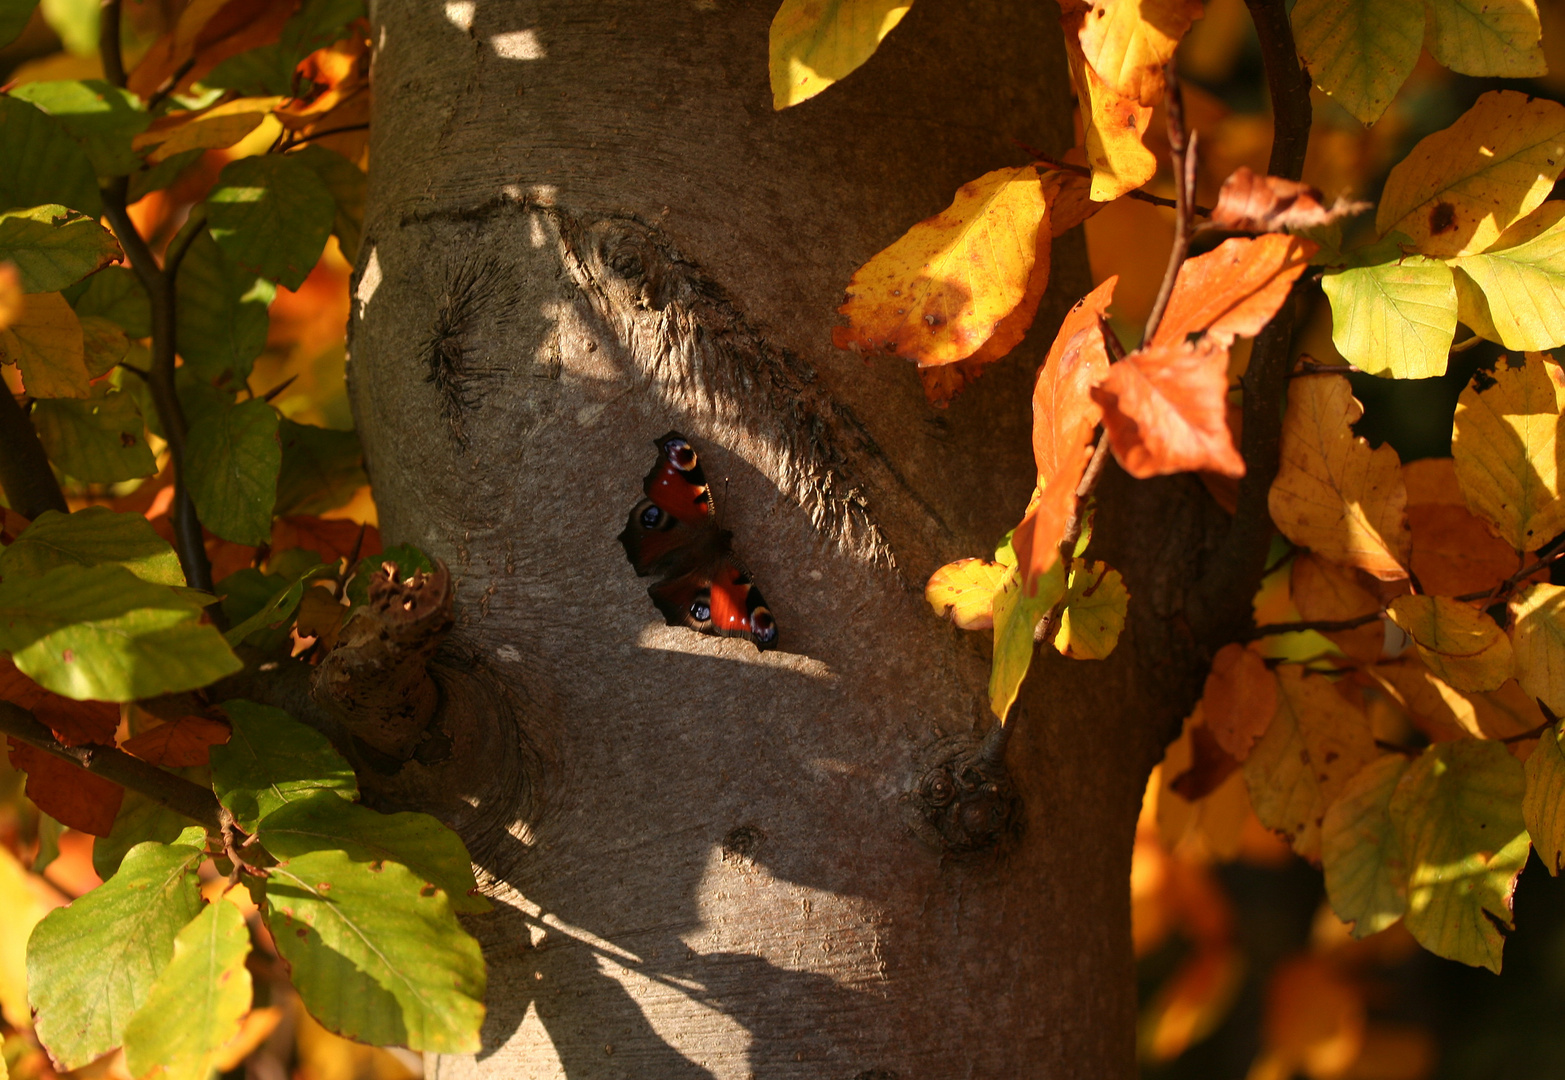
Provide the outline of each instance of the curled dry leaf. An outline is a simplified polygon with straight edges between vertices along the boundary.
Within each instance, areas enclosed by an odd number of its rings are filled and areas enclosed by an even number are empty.
[[[846,302],[838,309],[849,321],[833,332],[833,343],[838,347],[868,354],[884,352],[915,361],[922,366],[951,364],[974,355],[1026,296],[1039,251],[1039,232],[1047,233],[1047,207],[1036,170],[1031,165],[994,171],[960,188],[950,208],[916,225],[858,270],[848,285]]]
[[[1218,651],[1205,684],[1201,705],[1208,727],[1219,746],[1237,762],[1243,762],[1248,756],[1254,744],[1266,731],[1276,710],[1277,700],[1276,678],[1260,654],[1237,643],[1230,643]]]
[[[1186,261],[1180,269],[1166,309],[1153,338],[1152,345],[1172,345],[1200,333],[1227,346],[1237,337],[1255,335],[1270,321],[1287,298],[1294,282],[1303,272],[1319,246],[1309,240],[1282,235],[1229,239],[1212,251]]]
[[[1138,101],[1142,106],[1160,105],[1164,91],[1163,69],[1194,20],[1202,17],[1202,0],[1094,0],[1083,15],[1077,36],[1086,62],[1115,94]]]
[[[1490,527],[1466,507],[1453,459],[1447,457],[1409,462],[1402,469],[1408,496],[1407,511],[1411,534],[1411,569],[1424,591],[1436,595],[1460,595],[1493,588],[1517,569],[1517,555],[1506,542],[1496,537]]]
[[[1118,279],[1112,276],[1076,304],[1068,313],[1038,375],[1033,394],[1033,443],[1040,493],[1014,533],[1012,543],[1028,595],[1036,591],[1038,578],[1056,564],[1059,547],[1077,503],[1076,490],[1090,458],[1092,435],[1102,415],[1090,391],[1110,370],[1101,322]]]
[[[958,627],[965,630],[992,629],[994,598],[1010,568],[1001,564],[977,558],[965,558],[943,566],[933,574],[926,585],[925,598],[939,615],[949,619]]]
[[[1447,597],[1403,596],[1393,601],[1389,608],[1390,618],[1412,637],[1420,657],[1433,673],[1458,690],[1476,692],[1498,689],[1513,673],[1513,655],[1510,641],[1491,617],[1472,606]]]
[[[1492,375],[1480,371],[1459,397],[1454,423],[1452,449],[1457,477],[1469,508],[1487,521],[1517,552],[1534,550],[1565,529],[1565,501],[1560,498],[1558,461],[1560,412],[1565,399],[1565,375],[1558,365],[1538,354],[1529,354],[1521,361],[1508,357],[1497,364]]]
[[[1096,214],[1104,204],[1092,201],[1090,195],[1091,183],[1088,177],[1072,172],[1048,170],[1041,174],[1041,182],[1049,209],[1050,232],[1053,238],[1057,238]]]
[[[1298,545],[1309,548],[1329,560],[1363,569],[1383,581],[1404,579],[1410,540],[1405,511],[1406,494],[1397,453],[1388,445],[1372,450],[1366,441],[1352,434],[1351,426],[1362,414],[1362,407],[1353,397],[1346,377],[1331,375],[1294,379],[1291,385],[1283,428],[1280,469],[1269,494],[1269,511],[1279,530]]]
[[[1106,378],[1091,392],[1104,411],[1103,421],[1117,460],[1127,473],[1139,479],[1188,471],[1205,470],[1232,477],[1244,476],[1245,465],[1235,446],[1226,419],[1228,346],[1209,336],[1191,342],[1181,340],[1138,350],[1111,367]]]
[[[1565,167],[1565,105],[1513,91],[1487,92],[1451,126],[1424,138],[1389,174],[1377,212],[1375,227],[1382,235],[1396,230],[1408,236],[1421,253],[1443,257],[1471,254],[1488,248],[1509,226],[1541,205]]]
[[[1273,176],[1257,174],[1247,166],[1240,166],[1222,185],[1210,221],[1214,227],[1239,231],[1268,232],[1304,230],[1328,225],[1370,209],[1372,204],[1339,197],[1331,206],[1325,206],[1322,191],[1310,185]]]

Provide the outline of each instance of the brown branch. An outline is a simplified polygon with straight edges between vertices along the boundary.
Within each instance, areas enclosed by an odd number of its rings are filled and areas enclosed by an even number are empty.
[[[127,84],[121,41],[121,0],[101,0],[100,11],[99,46],[105,81],[117,88],[125,88]]]
[[[286,145],[290,147],[317,139],[328,137],[333,135],[369,129],[370,125],[366,123],[347,125],[336,128],[313,132],[292,138]]]
[[[1262,624],[1239,636],[1238,640],[1248,641],[1266,637],[1298,632],[1312,631],[1328,633],[1351,630],[1381,619],[1385,615],[1383,611],[1378,610],[1362,616],[1338,620],[1307,620],[1284,623]]]
[[[69,513],[68,505],[28,414],[18,403],[6,387],[0,385],[0,485],[11,508],[30,520],[47,510]]]
[[[195,65],[197,57],[193,56],[186,60],[154,91],[147,101],[146,110],[149,114],[154,112],[175,90],[183,79],[188,75]]]
[[[1302,176],[1312,124],[1311,78],[1300,62],[1284,0],[1246,0],[1260,43],[1274,115],[1274,138],[1268,165],[1268,174],[1298,181]]]
[[[1151,342],[1160,323],[1178,279],[1179,272],[1188,254],[1193,216],[1191,203],[1194,193],[1197,157],[1196,153],[1197,135],[1186,130],[1181,88],[1172,61],[1164,70],[1167,129],[1176,190],[1175,234],[1164,276],[1148,317],[1142,340],[1144,345]]]
[[[1013,138],[1012,143],[1033,157],[1035,164],[1044,165],[1051,169],[1070,173],[1091,179],[1092,172],[1089,167],[1062,161]],[[1123,193],[1126,197],[1164,208],[1177,209],[1176,201],[1138,189]],[[1193,209],[1196,216],[1211,217],[1212,209],[1194,203]],[[350,128],[342,130],[354,130]]]
[[[222,827],[222,807],[211,790],[134,757],[115,747],[92,745],[71,747],[63,744],[29,711],[9,702],[0,702],[0,733],[81,767],[94,774],[109,780],[199,824],[212,834],[218,834]]]
[[[1544,723],[1530,730],[1504,738],[1498,741],[1507,744],[1512,744],[1535,738],[1540,738],[1554,726],[1554,721],[1545,721]]]

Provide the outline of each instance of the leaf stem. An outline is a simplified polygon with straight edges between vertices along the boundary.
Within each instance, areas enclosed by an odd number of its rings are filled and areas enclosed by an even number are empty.
[[[68,513],[68,505],[28,414],[17,402],[7,387],[0,386],[0,485],[10,506],[29,521],[48,509]]]
[[[0,733],[74,764],[146,797],[152,801],[201,825],[211,834],[220,834],[222,807],[211,790],[141,760],[115,747],[98,745],[66,746],[29,711],[9,702],[0,701]]]

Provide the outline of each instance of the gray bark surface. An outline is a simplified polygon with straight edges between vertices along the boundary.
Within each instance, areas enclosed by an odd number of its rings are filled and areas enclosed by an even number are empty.
[[[355,287],[349,380],[387,542],[413,542],[444,558],[458,580],[457,628],[444,657],[441,739],[380,788],[382,800],[435,806],[467,839],[497,911],[469,921],[491,964],[484,1052],[430,1063],[438,1077],[823,1078],[857,1080],[1133,1076],[1135,993],[1127,894],[1131,837],[1145,775],[1199,688],[1201,668],[1172,613],[1215,520],[1194,482],[1106,483],[1094,551],[1127,574],[1135,615],[1118,652],[1102,664],[1041,655],[1008,756],[1024,827],[1000,852],[957,858],[914,836],[908,798],[941,740],[987,728],[988,643],[933,617],[921,586],[941,562],[986,552],[1019,517],[1032,485],[1029,383],[1059,318],[1089,284],[1079,235],[1056,244],[1054,279],[1031,340],[942,411],[927,406],[910,364],[834,351],[829,338],[844,285],[858,266],[984,171],[1024,161],[1011,138],[1059,152],[1070,144],[1071,104],[1053,5],[920,1],[865,67],[810,103],[774,113],[765,68],[771,1],[378,3],[375,22],[374,166]],[[664,626],[615,539],[669,428],[696,442],[725,526],[781,625],[777,651]]]

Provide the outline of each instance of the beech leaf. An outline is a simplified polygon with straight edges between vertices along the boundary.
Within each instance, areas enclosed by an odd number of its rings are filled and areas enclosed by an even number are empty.
[[[1074,560],[1069,578],[1069,585],[1059,627],[1054,638],[1054,646],[1061,654],[1075,659],[1102,660],[1112,653],[1123,629],[1129,597],[1121,575],[1101,561]]]
[[[214,534],[237,543],[256,545],[268,543],[282,454],[278,436],[279,419],[276,410],[266,401],[253,399],[202,417],[192,425],[187,437],[186,469],[188,485],[202,523]]]
[[[1521,810],[1525,784],[1522,765],[1498,742],[1463,740],[1430,746],[1414,761],[1394,791],[1389,810],[1408,869],[1408,907],[1404,923],[1417,941],[1436,955],[1499,972],[1504,939],[1499,926],[1511,927],[1514,885],[1531,849]]]
[[[1565,588],[1541,583],[1528,586],[1513,597],[1511,605],[1514,620],[1511,633],[1517,677],[1524,691],[1540,700],[1556,715],[1565,714]]]
[[[0,698],[33,712],[36,718],[50,728],[61,742],[70,747],[91,744],[112,745],[120,722],[120,710],[118,704],[98,701],[78,701],[64,697],[45,689],[18,670],[9,658],[0,658]]]
[[[1537,746],[1524,764],[1525,786],[1522,808],[1524,821],[1534,847],[1551,875],[1556,877],[1565,866],[1565,747],[1561,746],[1562,725],[1557,723],[1544,732]]]
[[[1037,172],[1031,165],[993,171],[962,187],[947,210],[910,228],[907,233],[860,268],[848,285],[846,302],[838,309],[850,322],[833,333],[835,346],[865,353],[887,352],[929,366],[953,363],[971,356],[994,335],[1000,323],[1024,300],[1037,256],[1040,230],[1047,234],[1047,208]]]
[[[0,329],[0,363],[18,364],[26,392],[36,398],[86,398],[90,392],[83,334],[79,319],[61,293],[37,293],[25,298],[20,315],[13,318],[5,329]]]
[[[1051,569],[1039,577],[1035,596],[1026,595],[1019,568],[1013,569],[994,598],[994,649],[989,688],[991,710],[1004,724],[1032,661],[1034,650],[1034,630],[1041,619],[1065,593],[1066,587],[1062,565],[1057,561]]]
[[[75,764],[14,740],[8,740],[11,767],[27,773],[25,789],[27,796],[40,810],[65,826],[100,838],[110,833],[125,794],[123,787]]]
[[[1390,618],[1413,638],[1420,657],[1434,674],[1458,690],[1477,692],[1497,689],[1512,674],[1513,660],[1510,641],[1491,617],[1472,606],[1450,598],[1419,595],[1397,597],[1389,607]]]
[[[92,566],[111,563],[122,565],[144,581],[165,585],[185,585],[185,580],[175,550],[160,537],[142,514],[117,513],[103,506],[88,506],[69,514],[46,510],[0,554],[0,581],[14,576],[35,576],[64,565]]]
[[[1478,293],[1469,302],[1481,310],[1474,331],[1511,349],[1542,350],[1565,344],[1565,201],[1551,201],[1509,228],[1487,250],[1452,260],[1458,274],[1466,275]]]
[[[231,736],[231,730],[227,725],[199,716],[192,715],[159,724],[121,743],[121,749],[152,764],[177,768],[208,765],[211,746],[225,744]]]
[[[103,209],[93,166],[83,148],[67,134],[65,126],[32,103],[10,94],[0,94],[0,160],[7,164],[0,172],[0,208],[25,207],[61,204],[96,219]]]
[[[1128,474],[1139,479],[1188,471],[1208,470],[1230,478],[1244,475],[1245,465],[1235,445],[1226,417],[1228,351],[1226,345],[1209,336],[1192,343],[1181,340],[1137,350],[1112,367],[1091,395],[1104,409],[1103,423],[1118,461]]]
[[[232,735],[227,743],[211,748],[210,755],[214,790],[241,828],[254,834],[258,821],[284,805],[325,790],[350,801],[357,797],[357,787],[352,768],[321,734],[295,720],[284,711],[242,700],[229,700],[222,704],[232,723]]]
[[[1512,91],[1489,91],[1450,127],[1426,137],[1389,173],[1377,212],[1376,229],[1383,234],[1396,230],[1409,237],[1421,253],[1442,257],[1475,253],[1486,249],[1514,222],[1536,209],[1546,198],[1565,166],[1565,105]]]
[[[311,168],[289,155],[265,155],[240,159],[225,165],[207,200],[211,234],[226,254],[239,265],[289,289],[297,290],[318,261],[335,218],[336,204],[327,186]]]
[[[243,97],[201,110],[175,112],[155,119],[147,129],[134,138],[132,145],[137,152],[148,151],[145,155],[147,163],[154,164],[193,149],[212,149],[232,146],[254,130],[285,99],[280,97]]]
[[[1200,705],[1207,725],[1218,745],[1236,761],[1241,763],[1247,759],[1255,743],[1267,730],[1276,711],[1277,699],[1276,677],[1260,654],[1237,643],[1230,643],[1218,651],[1206,680]]]
[[[22,276],[23,290],[28,293],[49,293],[65,289],[122,257],[122,252],[112,233],[86,215],[59,205],[43,205],[25,209],[19,208],[0,213],[0,260],[8,260],[17,266]]]
[[[133,173],[142,164],[131,148],[131,139],[148,125],[149,118],[140,98],[135,94],[98,79],[29,82],[9,89],[8,94],[33,103],[56,120],[65,131],[81,144],[98,176],[111,177]]]
[[[1004,565],[977,558],[965,558],[943,566],[931,576],[925,590],[925,597],[938,615],[950,619],[959,629],[970,630],[989,629],[994,625],[993,610],[994,597],[1011,568]]]
[[[1313,241],[1281,234],[1269,234],[1257,238],[1232,238],[1205,254],[1184,261],[1164,313],[1150,344],[1174,346],[1199,333],[1226,347],[1237,337],[1254,336],[1269,322],[1289,296],[1293,282],[1302,274],[1318,247]]]
[[[1438,260],[1418,255],[1398,258],[1394,252],[1387,252],[1392,260],[1325,273],[1321,284],[1332,307],[1332,342],[1345,359],[1368,374],[1412,380],[1444,375],[1457,321],[1457,296],[1451,268]]]
[[[1489,522],[1517,553],[1534,550],[1565,529],[1565,501],[1559,497],[1558,433],[1561,404],[1565,397],[1565,376],[1557,365],[1533,353],[1520,362],[1511,357],[1497,364],[1491,376],[1480,372],[1461,393],[1455,414],[1452,449],[1457,477],[1469,508]]]
[[[1424,0],[1298,0],[1290,14],[1298,50],[1317,85],[1363,123],[1371,124],[1378,120],[1414,68],[1421,50],[1425,21]]]
[[[1470,76],[1486,77],[1530,78],[1547,74],[1547,67],[1541,44],[1541,24],[1535,0],[1427,0],[1430,19],[1429,48],[1436,60],[1453,71]]]
[[[1465,505],[1454,461],[1449,457],[1409,462],[1403,466],[1412,548],[1410,568],[1426,592],[1435,595],[1459,595],[1493,588],[1516,569],[1517,553]]]
[[[176,338],[179,353],[189,367],[210,381],[226,378],[230,385],[244,385],[254,361],[265,348],[269,324],[268,307],[275,297],[276,287],[228,258],[209,234],[203,233],[194,238],[178,271],[176,281]]]
[[[1405,511],[1406,493],[1396,452],[1388,445],[1372,450],[1366,441],[1352,434],[1351,426],[1362,414],[1362,406],[1354,399],[1347,378],[1335,375],[1303,377],[1292,381],[1283,427],[1280,468],[1269,494],[1269,511],[1279,530],[1295,543],[1311,549],[1330,560],[1363,569],[1383,581],[1404,579],[1410,540]]]
[[[770,26],[769,65],[774,110],[781,110],[815,96],[862,65],[909,10],[912,0],[783,0]]]
[[[46,399],[36,402],[32,415],[34,426],[52,462],[74,479],[88,483],[113,483],[156,474],[158,464],[147,442],[145,421],[134,393],[100,383],[90,387],[89,396],[81,400],[70,398]]]
[[[1062,19],[1072,80],[1077,92],[1084,132],[1083,139],[1087,160],[1092,172],[1090,195],[1093,202],[1109,202],[1147,183],[1157,172],[1157,159],[1144,145],[1143,140],[1154,111],[1133,98],[1116,93],[1087,62],[1078,37],[1082,20],[1079,15]]]
[[[1291,595],[1302,619],[1312,621],[1335,621],[1353,619],[1380,612],[1381,602],[1359,582],[1353,569],[1306,552],[1295,556],[1290,574]],[[1361,662],[1374,662],[1384,652],[1385,624],[1377,619],[1363,626],[1343,631],[1328,632],[1324,635],[1348,656]]]
[[[1093,0],[1077,35],[1086,61],[1114,94],[1139,101],[1143,106],[1161,105],[1164,91],[1163,69],[1194,20],[1202,17],[1202,0]]]
[[[1212,226],[1223,229],[1252,232],[1285,232],[1321,228],[1368,209],[1372,204],[1339,198],[1329,207],[1325,205],[1323,192],[1311,185],[1275,176],[1257,174],[1247,166],[1240,166],[1224,181],[1210,219]]]
[[[1386,929],[1403,916],[1407,906],[1407,870],[1398,834],[1390,819],[1389,808],[1393,792],[1407,770],[1407,759],[1390,753],[1376,759],[1357,772],[1327,811],[1322,828],[1322,860],[1327,893],[1333,910],[1343,922],[1352,924],[1352,937],[1363,938]]]

